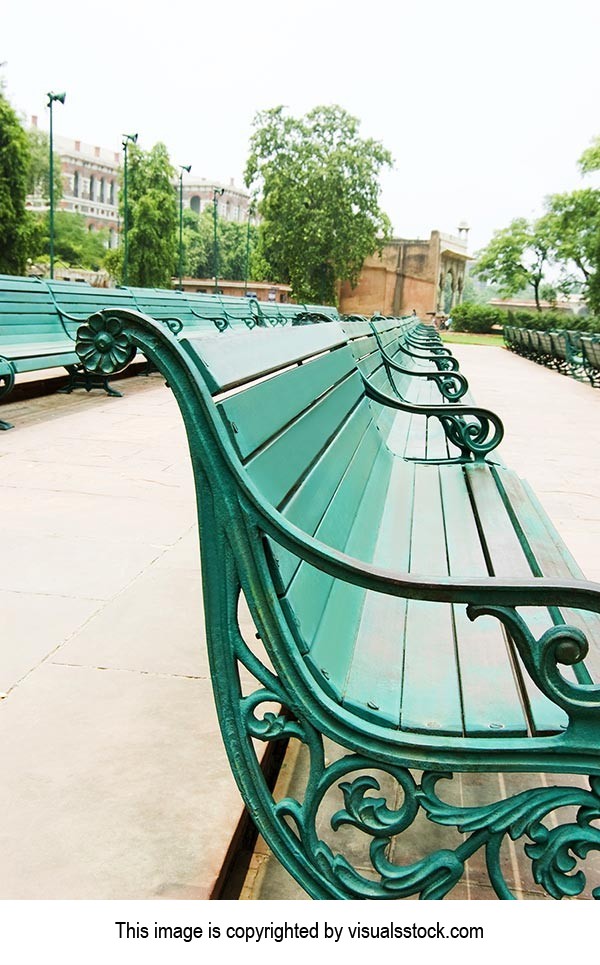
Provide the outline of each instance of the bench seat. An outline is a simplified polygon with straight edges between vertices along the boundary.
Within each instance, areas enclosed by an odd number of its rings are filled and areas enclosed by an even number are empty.
[[[143,351],[169,378],[187,428],[197,488],[207,642],[219,719],[233,772],[257,825],[280,860],[314,898],[444,897],[461,877],[467,857],[484,847],[490,880],[499,897],[512,898],[499,858],[502,839],[526,836],[535,876],[552,897],[578,894],[586,878],[569,874],[568,848],[580,857],[600,846],[600,832],[592,823],[600,811],[600,587],[583,582],[580,571],[526,484],[507,468],[480,458],[438,464],[407,459],[391,449],[381,428],[386,399],[371,389],[338,322],[178,340],[149,318],[126,312],[107,312],[79,332],[78,353],[92,370],[107,368],[109,336]],[[590,790],[571,784],[525,788],[507,801],[453,805],[435,791],[440,777],[470,771],[589,774]],[[292,738],[304,743],[311,759],[304,792],[274,801],[259,768],[251,740],[276,741]],[[440,849],[405,867],[387,858],[392,837],[408,828],[421,809],[434,823],[463,832],[456,849]],[[320,837],[318,815],[328,794],[337,794],[341,805],[329,820],[333,831],[349,825],[368,837],[371,870],[352,864],[352,854],[336,851]],[[242,594],[253,616],[260,644],[241,638],[237,614]],[[564,806],[578,806],[577,820],[554,831],[543,822]],[[399,799],[381,794],[380,773],[397,783]],[[339,744],[342,756],[326,759],[323,738]],[[255,677],[255,689],[242,688],[241,671]]]

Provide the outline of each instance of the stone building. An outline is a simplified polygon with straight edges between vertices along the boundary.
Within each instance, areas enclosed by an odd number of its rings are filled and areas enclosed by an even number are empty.
[[[444,234],[437,230],[432,231],[429,240],[392,239],[383,249],[381,255],[376,254],[366,259],[356,286],[352,288],[348,282],[341,283],[339,306],[341,313],[398,315],[409,314],[414,310],[421,317],[449,314],[453,306],[462,302],[466,266],[471,257],[467,253],[468,226],[461,224],[458,229],[458,237]]]
[[[122,156],[122,151],[102,147],[54,134],[54,152],[60,157],[63,185],[63,195],[56,205],[60,209],[81,214],[85,217],[89,231],[104,229],[108,230],[108,244],[110,248],[118,246],[120,228],[119,197]],[[224,192],[218,196],[218,216],[224,219],[243,222],[247,219],[250,196],[246,190],[235,185],[233,177],[226,183],[197,178],[184,174],[183,187],[183,205],[199,213],[208,206],[212,206],[215,188]],[[32,210],[45,211],[48,206],[47,199],[29,195],[26,206]],[[37,129],[38,117],[32,117],[31,126]],[[174,182],[174,189],[178,189],[178,177]]]
[[[217,198],[219,217],[231,221],[246,222],[250,200],[250,195],[246,189],[236,186],[232,177],[227,184],[220,182],[196,178],[191,174],[183,174],[182,193],[184,207],[189,207],[198,214],[208,207],[212,207],[215,189],[224,191]]]
[[[89,231],[107,229],[109,247],[117,247],[120,226],[118,209],[121,157],[121,152],[104,148],[54,134],[54,151],[60,157],[63,186],[63,195],[56,206],[60,209],[81,214],[85,217]],[[44,211],[47,207],[47,200],[39,197],[28,197],[27,206],[32,209]],[[37,117],[32,117],[32,127],[37,127]]]

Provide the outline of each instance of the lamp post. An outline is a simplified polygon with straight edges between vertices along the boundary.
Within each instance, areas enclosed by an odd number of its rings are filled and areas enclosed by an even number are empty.
[[[251,223],[255,210],[254,205],[250,204],[248,208],[247,229],[245,265],[244,290],[244,295],[247,295],[248,288],[249,266],[250,236],[250,231]]]
[[[188,173],[191,171],[191,165],[180,165],[179,184],[179,288],[182,292],[183,258],[183,175],[184,171]]]
[[[122,144],[124,155],[124,204],[123,233],[124,245],[123,262],[122,281],[123,285],[128,285],[128,147],[129,143],[137,144],[138,134],[124,134]]]
[[[64,105],[66,96],[66,92],[58,93],[48,92],[48,106],[50,113],[49,157],[49,182],[50,204],[50,278],[54,279],[54,192],[53,147],[53,103],[57,101]]]
[[[217,226],[217,201],[218,197],[223,195],[224,191],[224,188],[213,188],[213,205],[214,209],[213,213],[214,227],[214,239],[213,244],[214,266],[215,288],[215,294],[218,294],[218,272],[219,268],[218,263],[218,249]]]

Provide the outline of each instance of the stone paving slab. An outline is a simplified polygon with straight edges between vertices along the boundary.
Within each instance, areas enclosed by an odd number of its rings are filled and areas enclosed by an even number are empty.
[[[501,447],[502,460],[530,483],[562,538],[589,579],[600,581],[600,390],[561,375],[498,347],[452,345],[478,405],[497,411],[505,424],[506,436]],[[505,798],[526,787],[556,783],[588,785],[584,779],[567,775],[458,774],[452,783],[445,781],[444,798],[466,805]],[[307,900],[307,895],[274,857],[260,836],[252,854],[240,895],[241,900]],[[439,829],[425,819],[394,840],[390,858],[401,864],[411,863],[437,847],[456,846],[459,834],[451,829]],[[506,842],[501,856],[507,881],[518,897],[533,900],[548,898],[533,880],[530,861],[523,855],[521,843]],[[448,894],[448,899],[488,900],[496,897],[486,876],[484,855],[477,853],[468,862],[463,880]],[[301,795],[307,778],[307,755],[292,741],[275,795]],[[589,898],[591,889],[600,883],[600,855],[592,852],[587,860],[588,887],[582,897]],[[322,814],[318,823],[319,834],[338,852],[340,839],[328,827],[329,814]],[[364,846],[359,832],[346,841],[347,852],[364,859]],[[400,805],[401,798],[387,782],[388,801]],[[338,747],[328,744],[329,759],[342,753]],[[342,803],[339,797],[333,806],[336,810]],[[447,831],[457,839],[450,844]]]
[[[84,392],[27,399],[1,408],[2,417],[15,423],[15,429],[0,433],[0,498],[3,551],[0,555],[0,693],[0,773],[0,898],[208,898],[212,893],[243,811],[220,738],[209,678],[204,635],[193,482],[179,409],[158,375],[121,381],[122,400]]]

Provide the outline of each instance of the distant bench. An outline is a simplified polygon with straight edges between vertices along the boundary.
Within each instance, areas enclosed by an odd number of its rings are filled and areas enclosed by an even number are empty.
[[[164,323],[176,334],[185,329],[187,334],[241,329],[245,330],[270,324],[294,324],[299,317],[304,322],[309,315],[304,305],[275,305],[278,317],[269,322],[255,299],[199,293],[129,287],[98,288],[85,284],[28,277],[0,275],[0,398],[7,397],[14,387],[18,375],[63,366],[69,374],[69,383],[58,391],[69,393],[77,388],[92,389],[99,388],[113,396],[120,396],[103,373],[90,374],[83,369],[75,350],[75,331],[90,314],[108,307],[139,310]],[[0,430],[12,428],[11,423],[0,419]]]
[[[594,823],[600,811],[600,586],[587,582],[528,487],[511,470],[468,452],[454,459],[406,458],[388,444],[402,403],[385,388],[385,366],[361,375],[358,349],[337,323],[216,336],[178,337],[148,317],[122,310],[97,314],[79,331],[77,351],[91,371],[116,371],[140,350],[167,376],[186,425],[197,489],[206,629],[212,680],[223,738],[237,782],[257,826],[280,861],[313,898],[443,898],[461,878],[468,857],[484,849],[489,880],[499,898],[512,898],[500,849],[505,839],[523,838],[535,880],[554,898],[579,894],[586,882],[574,859],[600,847],[600,831]],[[535,785],[527,775],[519,792],[503,800],[449,801],[445,788],[455,771],[558,773],[590,776],[589,789],[568,779],[561,785]],[[275,801],[264,780],[252,742],[293,739],[304,744],[309,761],[307,785]],[[456,847],[436,847],[434,834],[431,854],[407,856],[389,846],[422,813],[434,823],[461,831]],[[238,623],[239,596],[245,596],[261,642],[242,639]],[[359,854],[344,844],[346,827],[359,834],[369,847]],[[341,747],[341,756],[325,754],[325,736]],[[321,813],[333,811],[325,840]],[[114,344],[128,356],[116,364]],[[422,432],[431,419],[421,414]],[[382,791],[383,778],[395,789]]]
[[[600,387],[600,334],[588,334],[571,330],[539,331],[511,326],[504,326],[504,341],[508,348],[514,352],[564,374],[581,380],[587,378],[594,387]]]

